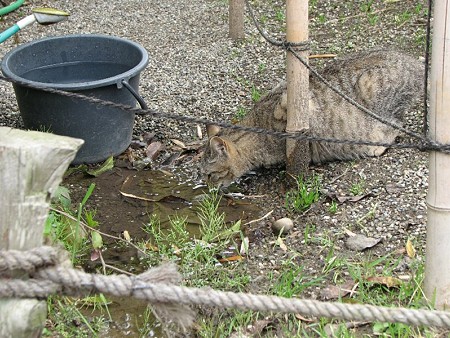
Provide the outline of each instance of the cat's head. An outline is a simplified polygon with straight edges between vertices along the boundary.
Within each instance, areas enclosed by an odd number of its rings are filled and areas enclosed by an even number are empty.
[[[207,183],[219,187],[228,187],[234,180],[240,176],[236,172],[236,157],[237,157],[235,145],[230,140],[225,137],[218,136],[220,129],[219,127],[212,125],[208,125],[207,128],[208,140],[205,147],[201,162],[201,171]]]

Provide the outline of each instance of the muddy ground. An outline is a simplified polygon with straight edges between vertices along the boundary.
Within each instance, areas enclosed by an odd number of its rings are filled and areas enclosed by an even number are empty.
[[[397,274],[408,274],[408,260],[403,252],[407,239],[411,239],[420,258],[424,259],[426,222],[427,154],[414,150],[390,149],[383,156],[355,162],[333,163],[311,168],[311,172],[320,175],[321,197],[311,208],[301,213],[292,213],[285,208],[286,176],[283,168],[263,169],[245,177],[234,187],[241,197],[224,198],[224,210],[230,218],[243,217],[246,222],[273,211],[269,217],[246,226],[243,231],[249,238],[249,254],[246,260],[247,268],[254,280],[248,287],[247,292],[266,292],[268,280],[264,277],[267,271],[276,270],[284,260],[293,259],[303,266],[310,276],[322,274],[328,250],[324,242],[333,243],[335,256],[365,259],[396,252],[405,263]],[[247,16],[246,39],[235,43],[227,38],[227,2],[218,0],[198,1],[114,1],[42,1],[38,0],[5,18],[3,24],[11,23],[34,6],[49,5],[68,10],[72,15],[69,21],[54,26],[25,29],[18,38],[9,40],[0,46],[2,55],[17,45],[43,36],[73,33],[104,33],[129,38],[143,45],[149,51],[150,63],[141,76],[140,92],[151,108],[178,114],[230,122],[240,108],[249,109],[252,104],[251,92],[253,87],[264,93],[278,83],[285,71],[284,52],[266,43],[258,34]],[[70,191],[73,201],[81,201],[90,183],[95,182],[97,187],[87,205],[97,210],[96,217],[103,232],[118,236],[126,229],[135,241],[146,236],[141,228],[156,207],[168,216],[189,207],[193,197],[204,188],[197,167],[202,142],[197,125],[157,118],[137,116],[133,133],[133,147],[118,158],[114,169],[96,178],[77,173],[68,176],[63,183]],[[379,46],[392,46],[420,58],[424,56],[426,20],[426,1],[320,1],[310,1],[310,28],[311,54],[338,54]],[[256,14],[267,31],[276,38],[284,37],[283,18],[284,5],[282,1],[254,1]],[[0,124],[20,128],[22,124],[11,86],[2,82],[0,88],[2,92]],[[295,226],[284,238],[285,248],[273,244],[277,237],[271,229],[272,221],[282,217],[292,217]],[[137,253],[132,250],[107,247],[105,254],[107,262],[126,268]],[[361,251],[350,250],[347,246],[348,231],[381,240],[374,247]],[[422,129],[423,106],[408,113],[405,125],[416,132]],[[321,290],[332,282],[332,275],[319,286],[308,289],[300,296],[322,300]],[[168,198],[155,203],[124,195],[123,191],[138,196],[150,196],[145,187]],[[147,145],[158,141],[163,146],[151,162],[144,158]],[[305,231],[312,228],[314,241],[305,241]],[[320,67],[324,60],[311,60],[312,65]],[[333,201],[338,202],[336,212],[329,211]],[[201,131],[205,135],[204,126],[199,126]],[[129,270],[136,272],[135,264]]]

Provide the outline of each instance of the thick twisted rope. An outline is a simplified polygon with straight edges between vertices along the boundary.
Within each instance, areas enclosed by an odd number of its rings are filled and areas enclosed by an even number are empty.
[[[0,276],[2,276],[6,271],[23,270],[28,273],[33,273],[37,268],[54,265],[59,262],[59,256],[56,250],[51,247],[44,246],[26,251],[13,250],[5,251],[0,251]]]
[[[417,326],[421,325],[450,328],[450,313],[441,311],[419,310],[400,308],[392,308],[367,305],[319,302],[320,301],[241,293],[226,292],[205,288],[194,288],[184,287],[173,284],[181,281],[181,277],[174,264],[168,264],[152,269],[138,276],[89,274],[79,270],[57,266],[40,268],[31,266],[35,255],[43,256],[48,253],[55,255],[51,248],[45,247],[32,250],[33,255],[29,255],[25,252],[22,257],[24,262],[23,266],[18,266],[16,253],[2,252],[0,265],[7,271],[11,268],[26,268],[30,271],[35,271],[30,280],[0,280],[0,297],[30,298],[35,297],[43,298],[53,294],[61,294],[73,296],[87,295],[94,293],[103,293],[109,295],[131,297],[147,301],[155,305],[169,305],[166,309],[170,317],[178,319],[178,324],[184,327],[189,326],[192,322],[191,310],[180,311],[180,305],[199,305],[260,311],[266,312],[297,313],[307,316],[324,317],[362,321],[397,322]],[[177,316],[170,316],[170,311],[174,309],[178,311]]]

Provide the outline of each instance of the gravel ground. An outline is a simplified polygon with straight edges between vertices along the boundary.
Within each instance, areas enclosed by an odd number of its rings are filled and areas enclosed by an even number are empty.
[[[256,87],[262,94],[283,79],[285,68],[283,52],[263,41],[247,17],[245,41],[234,42],[227,38],[227,2],[220,0],[141,1],[137,0],[103,1],[98,0],[56,1],[33,1],[33,6],[46,5],[66,10],[71,13],[70,20],[50,27],[35,26],[24,29],[19,36],[19,42],[24,43],[44,36],[77,33],[101,33],[127,38],[139,43],[147,49],[150,59],[149,65],[141,74],[140,91],[150,108],[178,114],[224,121],[229,121],[240,108],[248,109],[251,105],[251,88]],[[404,247],[407,238],[412,239],[417,249],[423,254],[426,219],[427,154],[412,150],[389,150],[383,157],[349,163],[335,163],[313,168],[314,172],[321,175],[321,188],[326,191],[313,209],[296,218],[293,232],[285,239],[286,246],[301,253],[302,262],[312,275],[322,269],[325,252],[304,242],[303,232],[307,224],[316,226],[315,234],[316,238],[328,238],[335,242],[337,254],[356,255],[345,247],[345,229],[383,240],[371,251],[372,255],[381,255]],[[378,46],[395,46],[419,57],[423,56],[425,27],[424,1],[374,1],[371,8],[364,7],[370,2],[361,2],[311,1],[310,26],[311,54],[330,53],[338,54]],[[278,169],[264,170],[243,180],[239,188],[247,195],[265,194],[265,198],[255,199],[265,213],[274,209],[273,218],[287,216],[284,206],[285,185]],[[258,275],[261,270],[272,269],[291,254],[273,248],[274,237],[267,219],[248,229],[254,259],[248,262]],[[196,125],[137,117],[134,132],[136,138],[153,131],[159,139],[165,142],[170,138],[176,138],[186,142],[198,140]],[[257,14],[268,33],[277,38],[284,36],[281,14],[284,9],[283,1],[254,1]],[[1,100],[0,125],[22,127],[13,91],[9,83],[0,82]],[[336,214],[329,213],[330,200],[325,195],[351,196],[350,190],[355,184],[359,184],[365,197],[356,202],[346,202],[338,206]],[[419,131],[422,118],[418,109],[407,116],[406,126]],[[5,19],[6,24],[28,13],[32,5],[28,4]],[[4,54],[16,46],[17,40],[11,39],[0,45],[0,54]],[[255,291],[263,288],[264,282],[259,279],[253,286]],[[309,296],[319,298],[319,290],[310,290]],[[312,61],[319,66],[321,61]]]

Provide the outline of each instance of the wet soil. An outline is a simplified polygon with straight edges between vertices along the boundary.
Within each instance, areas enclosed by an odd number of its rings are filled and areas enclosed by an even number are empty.
[[[81,201],[90,185],[95,183],[95,190],[85,207],[90,210],[95,210],[95,218],[100,224],[99,230],[113,236],[122,238],[125,230],[135,242],[149,240],[149,235],[143,229],[153,215],[157,216],[163,229],[170,227],[170,219],[176,217],[184,218],[188,225],[187,229],[193,237],[199,234],[200,220],[197,215],[197,207],[203,196],[209,192],[206,185],[197,183],[186,176],[188,173],[176,168],[160,170],[138,170],[114,167],[116,168],[97,177],[93,177],[81,172],[72,174],[65,178],[62,184],[69,189],[73,201]],[[225,221],[229,223],[239,221],[245,222],[259,217],[261,209],[253,203],[242,199],[225,196],[220,201],[219,212],[225,214]],[[137,253],[130,249],[105,245],[108,249],[103,253],[105,260],[120,266],[128,265]],[[104,237],[105,244],[117,243],[115,239]]]

